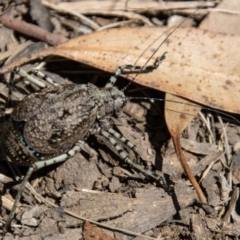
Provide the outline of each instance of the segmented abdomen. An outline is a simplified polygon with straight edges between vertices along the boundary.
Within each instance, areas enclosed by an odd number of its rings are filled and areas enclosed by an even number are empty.
[[[11,118],[4,124],[4,128],[1,137],[1,150],[3,154],[3,156],[8,157],[8,160],[18,165],[29,166],[33,163],[40,160],[44,160],[45,159],[41,154],[37,152],[29,146],[28,145],[24,140],[21,132],[18,128],[18,123],[15,123]]]
[[[23,131],[23,135],[26,142],[31,148],[43,154],[56,154],[64,151],[83,138],[89,131],[94,124],[95,123],[98,111],[98,107],[92,99],[92,97],[88,92],[87,85],[80,85],[72,84],[70,85],[60,85],[47,90],[43,90],[38,93],[33,94],[24,98],[14,110],[12,117],[15,120],[24,122]]]

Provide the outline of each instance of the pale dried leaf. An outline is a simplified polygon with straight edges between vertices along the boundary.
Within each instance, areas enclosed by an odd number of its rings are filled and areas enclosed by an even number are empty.
[[[240,55],[236,53],[240,47],[240,39],[238,36],[214,33],[191,28],[189,29],[178,29],[162,47],[157,55],[160,56],[166,51],[168,52],[166,58],[157,70],[147,74],[141,74],[135,81],[143,85],[180,96],[202,104],[230,112],[240,113],[239,97],[240,71],[239,65],[240,61]],[[51,55],[56,55],[61,56],[87,64],[106,71],[112,72],[119,66],[125,64],[134,64],[143,65],[157,47],[169,33],[169,29],[163,28],[146,28],[133,29],[129,28],[113,29],[94,33],[76,38],[56,48],[51,48],[28,56],[17,62],[4,67],[0,72],[3,73],[9,72],[15,65],[20,65],[33,59],[45,57]],[[150,46],[150,48],[141,57],[140,54]],[[152,45],[150,44],[158,38],[160,39]]]
[[[165,113],[165,117],[168,128],[169,131],[173,140],[174,146],[179,159],[186,174],[191,182],[197,193],[200,201],[203,203],[206,203],[206,199],[199,185],[190,169],[185,156],[182,150],[180,142],[180,138],[184,129],[188,126],[189,123],[200,110],[200,108],[196,106],[190,105],[189,106],[189,101],[184,99],[181,99],[180,98],[170,94],[166,94]],[[182,103],[183,104],[176,104],[176,102],[180,102],[180,99]]]
[[[165,111],[165,119],[170,133],[175,135],[180,133],[181,134],[189,124],[192,119],[197,115],[200,110],[200,107],[196,106],[190,105],[191,103],[187,100],[178,97],[170,94],[166,94]],[[182,104],[178,104],[176,103],[181,103]]]

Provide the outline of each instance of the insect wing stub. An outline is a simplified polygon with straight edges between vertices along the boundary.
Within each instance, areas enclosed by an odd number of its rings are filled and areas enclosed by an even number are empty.
[[[3,131],[1,137],[1,142],[0,144],[2,157],[5,159],[7,156],[7,160],[14,163],[18,165],[29,166],[40,158],[41,158],[39,154],[35,151],[33,149],[29,148],[25,141],[24,141],[21,133],[18,128],[21,128],[21,126],[15,126],[15,125],[11,118],[4,124]]]

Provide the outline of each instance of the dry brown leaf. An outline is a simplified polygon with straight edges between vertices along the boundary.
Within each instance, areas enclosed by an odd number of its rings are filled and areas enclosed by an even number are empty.
[[[200,108],[196,106],[189,105],[189,101],[180,98],[170,94],[166,94],[165,111],[165,117],[168,128],[169,131],[173,140],[174,146],[179,159],[186,174],[191,182],[197,193],[199,198],[202,203],[207,203],[206,199],[199,185],[191,171],[189,166],[187,162],[181,147],[180,140],[182,133],[187,126],[188,126],[190,121],[194,118],[200,110]],[[182,102],[182,104],[177,104],[174,102]]]
[[[97,227],[93,225],[88,222],[87,222],[84,224],[83,233],[84,240],[101,240],[105,239],[106,240],[116,240],[116,239],[109,236],[107,234]]]
[[[192,100],[199,103],[229,112],[240,113],[239,97],[240,73],[240,55],[236,53],[240,47],[240,37],[232,35],[220,34],[191,28],[189,29],[178,29],[168,40],[162,47],[157,55],[160,56],[166,51],[168,52],[166,58],[158,69],[150,73],[139,75],[136,81],[140,84]],[[129,28],[113,29],[82,36],[67,42],[55,48],[51,48],[28,56],[20,61],[6,66],[0,71],[0,73],[5,73],[10,71],[14,66],[22,64],[31,60],[53,55],[61,56],[84,63],[109,72],[113,72],[118,66],[125,64],[134,64],[143,65],[157,47],[169,33],[170,30],[165,28],[149,28]],[[141,57],[140,54],[149,47],[149,48]]]

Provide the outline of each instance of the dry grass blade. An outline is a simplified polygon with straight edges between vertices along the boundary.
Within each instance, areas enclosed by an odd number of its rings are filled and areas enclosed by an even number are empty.
[[[113,2],[112,0],[106,0],[101,2],[101,9],[99,9],[99,2],[97,1],[92,1],[70,2],[63,2],[56,5],[59,6],[63,8],[72,10],[87,14],[95,12],[101,13],[101,11],[112,11],[110,12],[121,11],[126,10],[130,12],[132,11],[137,12],[159,11],[163,11],[175,9],[201,8],[206,7],[211,7],[215,6],[216,2],[199,2],[195,1],[191,2],[168,2],[167,4],[164,2],[144,1],[138,0],[140,1],[117,1]]]

